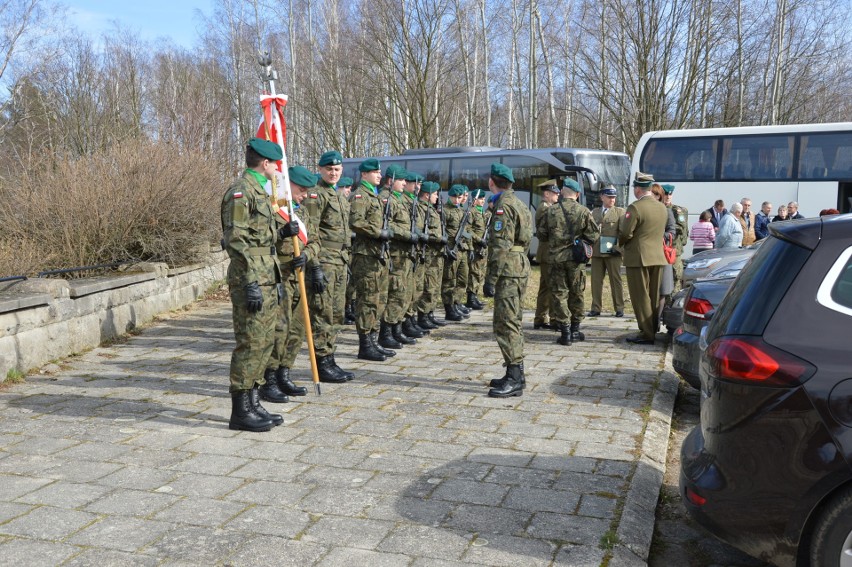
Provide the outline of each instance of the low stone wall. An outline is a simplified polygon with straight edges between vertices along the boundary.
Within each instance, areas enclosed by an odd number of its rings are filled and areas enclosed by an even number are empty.
[[[133,265],[133,273],[75,280],[39,279],[0,283],[0,382],[4,381],[10,369],[26,372],[50,361],[92,348],[107,340],[120,336],[153,319],[157,314],[184,307],[201,297],[212,284],[226,277],[228,259],[224,251],[211,254],[203,264],[170,269],[164,264],[153,263]]]

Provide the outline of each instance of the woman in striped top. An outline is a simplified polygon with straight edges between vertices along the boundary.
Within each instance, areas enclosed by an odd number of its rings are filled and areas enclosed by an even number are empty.
[[[699,220],[691,227],[689,237],[693,242],[693,253],[697,253],[713,249],[716,235],[714,226],[710,221],[711,215],[709,211],[703,211],[700,216]]]

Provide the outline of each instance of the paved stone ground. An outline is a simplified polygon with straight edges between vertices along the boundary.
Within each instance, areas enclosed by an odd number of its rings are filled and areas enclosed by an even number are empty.
[[[645,565],[651,540],[677,382],[665,368],[664,347],[630,346],[622,339],[635,331],[633,319],[588,318],[583,328],[591,339],[568,348],[556,345],[554,332],[527,330],[527,390],[522,398],[487,399],[485,382],[501,373],[499,352],[491,334],[490,313],[475,313],[469,322],[447,326],[383,364],[356,361],[357,341],[351,326],[341,336],[337,362],[357,373],[354,383],[323,386],[323,393],[272,408],[284,413],[285,424],[261,434],[229,431],[228,365],[232,341],[229,304],[207,300],[187,312],[171,314],[128,340],[53,364],[23,383],[0,391],[0,562],[7,565],[276,565],[449,567],[454,566]],[[295,376],[304,385],[309,373],[301,369]]]

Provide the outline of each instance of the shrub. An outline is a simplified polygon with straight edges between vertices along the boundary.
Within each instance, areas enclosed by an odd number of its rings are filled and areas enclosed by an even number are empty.
[[[111,263],[129,260],[165,262],[172,266],[195,262],[201,251],[206,253],[208,243],[218,242],[220,236],[219,203],[226,184],[218,166],[200,153],[177,148],[173,145],[137,140],[116,146],[88,157],[50,162],[45,159],[46,169],[24,172],[20,179],[6,180],[0,186],[0,275],[22,274],[31,275],[42,270]]]

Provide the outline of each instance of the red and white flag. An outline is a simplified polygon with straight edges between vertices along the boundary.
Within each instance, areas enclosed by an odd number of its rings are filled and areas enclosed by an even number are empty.
[[[303,246],[308,244],[308,237],[307,233],[306,226],[300,218],[296,214],[293,210],[292,217],[297,223],[299,227],[298,239],[302,242]],[[291,218],[290,211],[284,208],[279,208],[278,213],[286,222],[290,222]]]
[[[283,158],[276,163],[282,182],[278,185],[283,189],[284,199],[291,201],[286,153],[286,122],[284,118],[283,111],[288,99],[286,95],[261,94],[260,100],[263,116],[256,135],[259,138],[265,139],[277,144],[281,147]]]

